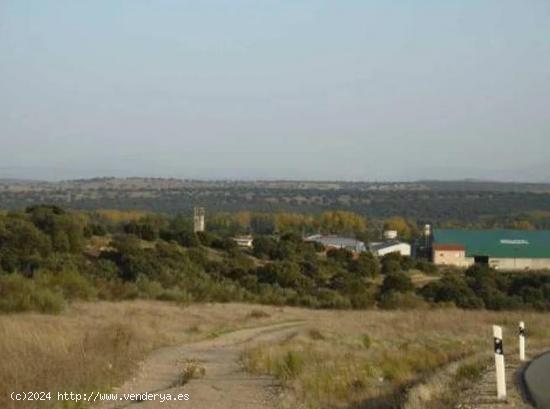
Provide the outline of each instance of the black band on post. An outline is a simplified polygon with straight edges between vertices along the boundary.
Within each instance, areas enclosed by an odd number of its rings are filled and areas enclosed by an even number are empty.
[[[503,349],[503,344],[502,339],[496,338],[495,336],[494,341],[494,348],[495,354],[502,355],[504,354]]]

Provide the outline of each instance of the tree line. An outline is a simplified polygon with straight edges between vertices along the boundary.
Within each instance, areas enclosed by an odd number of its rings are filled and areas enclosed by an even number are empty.
[[[321,308],[425,308],[451,304],[463,308],[527,308],[548,309],[550,300],[550,282],[547,275],[526,273],[506,275],[476,267],[464,272],[440,271],[426,260],[416,260],[394,253],[379,259],[367,251],[358,255],[344,249],[325,250],[320,244],[303,241],[303,230],[309,227],[357,235],[368,234],[370,222],[358,215],[344,211],[332,211],[319,215],[250,213],[222,214],[213,217],[206,232],[193,233],[190,217],[130,212],[84,212],[42,205],[0,215],[0,311],[36,310],[56,313],[73,300],[118,300],[139,298],[165,300],[183,303],[211,301],[221,302],[236,301]],[[395,217],[380,223],[382,228],[393,228],[414,238],[416,225],[406,219]],[[253,249],[240,249],[231,237],[242,232],[253,233]],[[413,284],[412,271],[435,276],[432,283],[420,288]]]

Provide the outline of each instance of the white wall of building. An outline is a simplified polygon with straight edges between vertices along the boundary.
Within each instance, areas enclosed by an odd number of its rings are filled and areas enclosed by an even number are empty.
[[[238,247],[251,248],[253,247],[253,238],[251,237],[236,237],[232,239],[237,243]]]
[[[523,258],[489,258],[489,266],[497,270],[507,271],[512,270],[550,270],[550,258],[541,259]],[[443,266],[453,266],[465,268],[469,267],[475,264],[474,258],[470,257],[466,257],[464,251],[446,250],[434,250],[433,259],[435,264]]]
[[[545,270],[550,269],[550,259],[546,259],[516,258],[518,259],[510,258],[491,258],[489,261],[490,266],[498,270]]]
[[[402,256],[410,256],[411,254],[411,245],[407,243],[395,243],[395,244],[379,249],[374,252],[377,256],[382,257],[387,254],[399,252]]]
[[[466,255],[465,250],[455,250],[437,249],[433,249],[433,260],[434,264],[444,266],[468,267],[474,264],[474,258],[467,258]]]

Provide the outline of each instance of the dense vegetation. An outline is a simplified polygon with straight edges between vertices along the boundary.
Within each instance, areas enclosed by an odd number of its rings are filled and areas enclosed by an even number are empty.
[[[70,300],[114,300],[138,298],[168,300],[185,303],[192,301],[239,301],[324,308],[401,308],[425,306],[429,303],[453,303],[460,307],[497,309],[524,308],[550,309],[550,277],[543,274],[503,274],[476,267],[464,273],[439,273],[431,263],[391,254],[379,260],[367,252],[356,257],[347,250],[325,250],[317,244],[303,241],[301,232],[313,227],[325,232],[353,234],[359,237],[368,233],[367,220],[356,214],[343,211],[326,212],[317,217],[294,214],[220,214],[210,219],[208,232],[194,234],[188,217],[137,213],[68,211],[56,206],[31,206],[21,212],[11,212],[0,216],[0,311],[37,310],[51,312],[60,311]],[[416,233],[415,224],[401,218],[389,218],[384,224],[413,239]],[[431,275],[442,274],[442,278],[420,289],[413,285],[410,272],[419,270]],[[231,239],[232,235],[246,232],[254,235],[253,249],[242,250]]]
[[[550,228],[550,214],[546,210],[550,208],[550,186],[546,184],[524,184],[477,182],[364,183],[338,182],[276,182],[215,182],[185,181],[173,179],[144,179],[138,178],[122,179],[106,178],[54,183],[19,183],[0,180],[0,208],[17,209],[32,203],[49,203],[81,209],[92,210],[103,208],[128,210],[137,209],[175,214],[182,212],[189,214],[195,205],[205,206],[210,213],[221,212],[238,212],[246,209],[258,213],[286,212],[316,214],[336,208],[357,213],[370,219],[385,218],[398,215],[421,222],[444,223],[483,227],[512,226],[519,221],[527,221],[535,228]]]
[[[420,290],[420,294],[428,300],[440,303],[451,302],[462,308],[486,308],[492,310],[502,310],[517,309],[527,307],[542,310],[550,310],[550,275],[539,273],[503,273],[492,270],[486,266],[476,265],[471,267],[463,274],[447,274],[441,280],[429,284]]]

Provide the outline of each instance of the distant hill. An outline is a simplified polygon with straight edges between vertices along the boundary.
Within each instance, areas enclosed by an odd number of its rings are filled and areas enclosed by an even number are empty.
[[[329,181],[282,181],[194,180],[132,177],[128,178],[104,178],[47,182],[6,179],[0,180],[0,208],[15,209],[38,203],[50,203],[82,209],[110,208],[115,209],[137,209],[170,213],[189,212],[195,204],[205,206],[210,211],[237,211],[246,210],[257,211],[318,212],[335,208],[353,211],[369,217],[386,217],[396,215],[431,221],[446,220],[467,220],[491,216],[502,218],[533,211],[550,209],[550,184],[472,181],[363,182]]]
[[[4,187],[13,185],[46,188],[54,190],[61,189],[106,189],[110,188],[131,189],[149,188],[154,189],[168,189],[188,187],[240,187],[278,189],[300,189],[340,190],[345,189],[362,191],[367,190],[441,190],[517,192],[534,192],[545,193],[550,192],[550,183],[530,183],[471,180],[442,181],[436,180],[424,180],[413,182],[367,182],[288,180],[259,180],[255,181],[235,180],[205,180],[165,178],[131,177],[126,178],[104,177],[97,178],[68,180],[56,182],[21,179],[0,179],[0,186]]]

